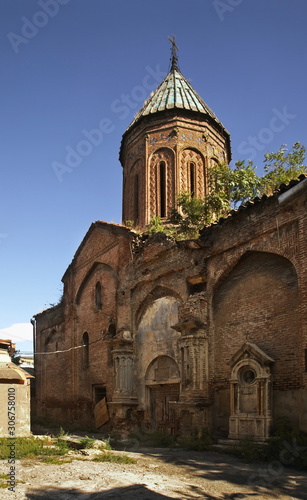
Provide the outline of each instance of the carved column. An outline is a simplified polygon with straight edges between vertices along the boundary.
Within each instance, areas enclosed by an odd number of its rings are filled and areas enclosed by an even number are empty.
[[[133,340],[121,338],[113,340],[113,348],[112,352],[113,360],[113,368],[114,384],[113,401],[133,398]]]
[[[208,398],[208,338],[204,328],[205,326],[203,322],[194,319],[184,321],[173,326],[173,328],[181,333],[181,337],[178,339],[181,355],[181,392],[180,401],[185,401],[189,400],[196,401],[202,400],[204,403],[204,398]]]

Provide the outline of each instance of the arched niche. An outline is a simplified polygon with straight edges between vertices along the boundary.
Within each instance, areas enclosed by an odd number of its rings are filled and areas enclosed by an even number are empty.
[[[146,385],[150,385],[176,383],[180,383],[180,375],[178,366],[174,359],[169,356],[159,356],[152,361],[148,367],[145,375]]]
[[[155,298],[151,296],[143,303],[139,311],[140,315],[137,325],[137,330],[134,337],[135,343],[135,367],[137,375],[136,383],[137,387],[140,408],[146,412],[146,419],[150,422],[152,407],[152,395],[157,390],[150,390],[152,382],[155,387],[159,385],[154,383],[155,377],[153,374],[156,368],[153,365],[155,359],[160,358],[160,363],[169,362],[168,369],[170,374],[174,373],[170,359],[172,359],[178,365],[180,358],[180,352],[178,344],[179,333],[172,328],[178,321],[178,311],[179,299],[173,296],[168,295]],[[179,381],[177,381],[175,400],[179,393]],[[172,384],[175,383],[173,378],[178,378],[177,375],[180,371],[176,371],[176,377],[171,376]],[[164,383],[169,381],[169,377],[165,377]],[[165,394],[163,397],[169,398],[170,394]],[[164,391],[168,392],[168,388],[164,387]],[[162,362],[160,356],[164,357]]]
[[[141,321],[146,312],[153,304],[156,300],[165,297],[171,298],[178,302],[178,305],[181,301],[181,298],[179,294],[173,290],[165,286],[160,286],[160,285],[153,288],[153,289],[139,305],[136,312],[135,319],[136,327],[138,328]]]
[[[162,343],[172,338],[176,338],[180,335],[171,327],[178,322],[178,308],[179,302],[177,298],[173,296],[164,296],[154,300],[147,304],[147,306],[143,313],[138,325],[138,330],[136,336],[136,340],[140,343],[146,343],[148,349],[151,344],[155,344],[158,342]]]
[[[282,389],[289,379],[293,379],[293,384],[299,383],[299,369],[300,361],[299,304],[298,277],[295,268],[289,260],[277,254],[266,252],[246,252],[231,270],[225,272],[218,282],[213,294],[214,343],[215,359],[219,361],[216,371],[216,382],[223,384],[229,377],[229,360],[245,341],[257,344],[263,351],[276,360],[274,367],[274,386]],[[288,355],[287,345],[291,345],[291,356]]]

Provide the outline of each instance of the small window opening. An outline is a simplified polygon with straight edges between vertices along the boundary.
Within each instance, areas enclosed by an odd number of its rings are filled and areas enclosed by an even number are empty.
[[[159,171],[160,191],[159,195],[160,207],[160,217],[166,217],[166,170],[166,166],[164,161],[161,161],[159,165]]]
[[[191,196],[194,197],[195,195],[195,164],[192,162],[191,162],[189,167],[190,179],[190,188]]]
[[[101,283],[99,282],[96,283],[95,292],[95,304],[96,310],[101,310],[102,308],[102,296]]]
[[[106,387],[104,386],[94,386],[94,395],[93,393],[94,403],[96,404],[104,398],[106,398]]]
[[[86,331],[83,335],[82,339],[82,343],[84,347],[82,348],[83,354],[83,368],[87,369],[89,366],[89,336],[87,332]]]
[[[110,337],[114,337],[116,333],[116,327],[114,323],[110,323],[108,330],[109,335]]]

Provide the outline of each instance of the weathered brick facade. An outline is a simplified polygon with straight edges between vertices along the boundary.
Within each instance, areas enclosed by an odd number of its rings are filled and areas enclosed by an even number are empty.
[[[198,240],[176,242],[161,232],[146,239],[125,227],[99,221],[92,224],[64,276],[64,294],[62,304],[36,315],[35,359],[37,391],[36,414],[51,417],[62,423],[94,428],[94,405],[105,396],[110,419],[101,429],[110,427],[126,430],[138,427],[159,428],[183,435],[206,426],[219,436],[267,438],[272,423],[278,416],[286,415],[300,428],[307,431],[307,410],[305,354],[307,345],[307,179],[302,178],[269,197],[249,203],[223,220],[203,230]],[[174,205],[176,194],[187,189],[201,197],[206,191],[206,173],[211,161],[230,159],[230,142],[228,134],[217,119],[203,112],[174,107],[138,116],[124,135],[121,152],[124,174],[123,201],[123,221],[132,220],[143,228],[152,217],[161,214],[166,217]]]

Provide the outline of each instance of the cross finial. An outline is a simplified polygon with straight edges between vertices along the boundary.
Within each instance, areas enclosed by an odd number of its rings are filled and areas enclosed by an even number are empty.
[[[175,42],[175,35],[173,35],[173,38],[168,37],[168,40],[171,42],[172,46],[172,68],[170,69],[177,69],[178,67],[177,65],[178,61],[178,57],[176,51],[180,52],[179,51],[179,49],[177,46]]]

